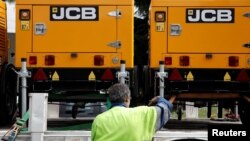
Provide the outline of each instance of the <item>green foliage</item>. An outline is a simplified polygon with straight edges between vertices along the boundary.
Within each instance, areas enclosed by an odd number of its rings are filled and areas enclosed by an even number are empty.
[[[138,9],[137,14],[138,14],[143,17],[147,17],[148,13],[151,0],[135,0],[135,5]]]
[[[5,1],[10,3],[15,2],[15,0],[5,0]]]

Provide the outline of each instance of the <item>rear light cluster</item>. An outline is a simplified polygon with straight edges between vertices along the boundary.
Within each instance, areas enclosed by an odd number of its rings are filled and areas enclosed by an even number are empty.
[[[239,66],[239,57],[237,56],[229,56],[228,61],[228,65],[232,67],[236,67]],[[189,66],[190,64],[190,57],[188,56],[180,56],[179,59],[179,65],[182,66]],[[172,61],[172,57],[165,57],[165,65],[172,65],[173,59]],[[206,55],[206,59],[208,57],[209,59],[211,58],[210,54],[209,56]],[[250,58],[248,62],[249,62],[250,65]]]
[[[29,64],[32,65],[36,65],[37,63],[37,56],[30,56],[29,59]]]
[[[238,81],[245,82],[250,81],[250,78],[246,70],[244,69],[242,69],[238,75],[236,79]]]
[[[48,78],[44,70],[45,69],[40,68],[39,67],[35,73],[34,72],[33,80],[38,81],[44,81],[48,80]],[[98,79],[105,81],[114,81],[112,80],[116,79],[114,74],[111,69],[106,69],[102,74],[100,78]],[[94,71],[92,71],[89,73],[88,80],[96,80],[96,75]],[[52,76],[52,80],[60,80],[60,77],[58,73],[56,72],[58,71],[55,71]]]
[[[52,66],[55,65],[55,56],[53,55],[46,55],[44,59],[44,64],[48,66]],[[37,63],[37,56],[30,56],[29,59],[29,65],[37,65],[38,61]]]
[[[189,56],[180,56],[180,61],[179,59],[180,65],[181,66],[189,66],[190,61]]]
[[[179,69],[174,69],[170,74],[169,78],[168,79],[172,81],[179,81],[183,80],[183,78],[178,70]]]
[[[104,56],[102,55],[95,55],[94,58],[94,65],[96,66],[100,66],[104,65]]]
[[[229,61],[228,59],[229,63],[229,66],[234,67],[235,67],[239,66],[239,57],[237,56],[229,56]]]
[[[165,62],[164,60],[165,64],[166,65],[172,65],[172,57],[165,57]]]
[[[53,55],[46,55],[45,58],[45,65],[50,66],[51,66],[55,65],[55,56]]]
[[[44,64],[47,66],[51,66],[55,65],[55,56],[53,55],[46,55],[44,59]],[[104,55],[95,55],[94,58],[94,65],[97,66],[103,66],[104,64]],[[29,56],[29,65],[37,65],[38,61],[37,60],[37,56]]]
[[[33,80],[38,81],[44,81],[48,79],[45,73],[42,68],[39,68],[35,74],[34,73]]]
[[[190,64],[190,57],[188,56],[180,56],[179,59],[179,65],[182,66],[189,66]],[[165,63],[165,65],[172,65],[172,57],[165,57],[164,61]]]
[[[116,78],[115,77],[111,69],[106,69],[103,73],[100,78],[97,78],[103,81],[112,81]],[[95,72],[93,71],[91,71],[88,77],[88,80],[96,80],[97,79],[96,76]],[[97,75],[98,77],[99,75],[100,74]]]

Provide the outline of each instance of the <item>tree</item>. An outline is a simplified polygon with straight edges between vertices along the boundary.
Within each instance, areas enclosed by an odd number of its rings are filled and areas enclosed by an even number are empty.
[[[136,13],[143,17],[147,17],[148,15],[149,8],[151,0],[135,0],[135,6],[139,9],[135,12],[138,12]]]
[[[3,0],[10,3],[15,2],[15,0]]]

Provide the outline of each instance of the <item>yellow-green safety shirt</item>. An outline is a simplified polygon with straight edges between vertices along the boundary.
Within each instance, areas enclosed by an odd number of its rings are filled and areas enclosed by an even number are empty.
[[[156,122],[157,114],[156,109],[155,107],[141,106],[133,108],[128,108],[121,106],[117,106],[97,116],[93,123],[92,128],[91,137],[92,141],[151,141],[156,131],[155,126],[156,128]]]

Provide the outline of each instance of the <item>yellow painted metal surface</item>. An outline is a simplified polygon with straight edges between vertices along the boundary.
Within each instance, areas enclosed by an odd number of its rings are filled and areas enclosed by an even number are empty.
[[[126,60],[126,67],[133,68],[134,49],[133,42],[133,14],[134,4],[133,0],[123,0],[119,1],[115,0],[99,1],[101,0],[87,1],[77,0],[73,1],[67,0],[62,1],[56,0],[51,1],[49,0],[29,0],[25,1],[17,0],[16,4],[17,9],[15,14],[19,15],[21,10],[30,10],[31,16],[31,20],[22,20],[16,15],[16,58],[15,63],[17,67],[20,67],[20,58],[25,57],[28,59],[31,54],[37,56],[38,64],[29,67],[46,67],[44,61],[45,55],[55,55],[55,65],[48,67],[77,68],[94,68],[115,67],[119,67],[119,62],[111,60]],[[94,55],[104,55],[104,66],[94,66]],[[76,56],[71,57],[72,54],[76,54]]]
[[[7,51],[8,47],[7,36],[7,21],[6,10],[6,6],[4,2],[2,1],[0,1],[0,66],[5,62],[7,62]]]
[[[245,53],[250,52],[250,48],[243,47],[243,43],[244,44],[250,41],[249,35],[250,31],[250,19],[243,16],[245,13],[250,12],[250,7],[239,7],[235,8],[235,23],[186,23],[186,8],[195,8],[197,7],[168,7],[168,28],[172,24],[179,24],[182,28],[180,36],[171,36],[168,32],[168,42],[167,47],[168,45],[167,51],[170,53],[177,53],[175,52],[184,53]],[[216,9],[220,9],[220,7],[212,7]]]
[[[78,5],[80,4],[85,5],[128,5],[132,6],[134,3],[134,1],[130,0],[62,0],[64,1],[60,0],[16,0],[17,5],[18,4],[33,5],[47,4],[49,5],[60,4],[65,5],[63,4]]]
[[[166,57],[172,57],[172,65],[167,65],[168,68],[226,68],[230,69],[241,68],[250,68],[249,57],[250,59],[250,48],[245,45],[250,43],[250,35],[249,37],[250,29],[250,0],[152,0],[150,12],[150,67],[155,68],[159,66],[159,61],[164,59]],[[166,13],[166,22],[155,22],[155,12],[161,11]],[[229,56],[239,56],[239,66],[235,67],[229,67]],[[180,56],[189,56],[190,60],[189,66],[180,66],[179,60]],[[180,32],[178,35],[174,35],[172,31],[180,27]],[[166,30],[158,30],[164,27]],[[196,22],[189,22],[193,19]],[[212,58],[207,57],[208,53]]]
[[[116,18],[109,16],[108,13],[112,10],[116,10],[116,6],[99,6],[99,17],[100,17],[98,21],[50,21],[50,6],[33,6],[33,24],[38,24],[43,23],[47,27],[46,31],[44,35],[39,35],[33,34],[33,52],[116,52],[116,48],[108,46],[108,43],[116,40]],[[105,28],[109,26],[111,28]],[[39,13],[43,13],[42,15]]]
[[[250,0],[152,0],[151,3],[152,6],[185,6],[183,7],[192,6],[197,6],[199,7],[204,6],[202,7],[211,6],[234,6],[250,6],[249,1]]]

